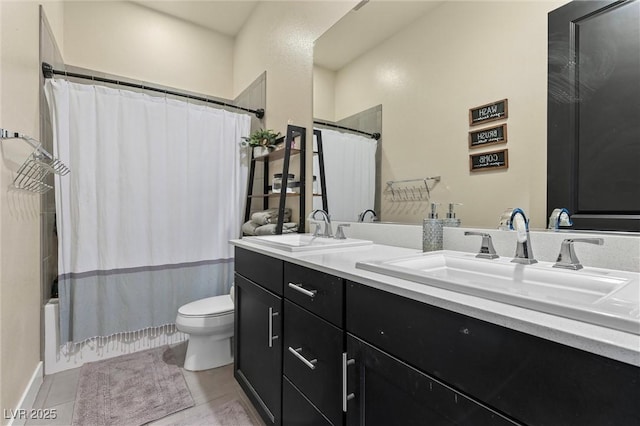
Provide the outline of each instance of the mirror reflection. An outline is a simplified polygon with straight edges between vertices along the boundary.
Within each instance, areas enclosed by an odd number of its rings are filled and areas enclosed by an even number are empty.
[[[316,120],[314,130],[314,153],[313,166],[315,187],[320,180],[319,196],[314,196],[314,209],[322,209],[329,213],[333,220],[346,221],[361,221],[378,219],[375,212],[376,204],[376,182],[376,156],[379,146],[380,133],[368,133],[344,126],[336,125]]]
[[[439,216],[444,217],[449,203],[461,203],[456,210],[463,226],[496,228],[500,212],[509,207],[518,207],[528,212],[533,228],[546,228],[546,101],[547,79],[547,14],[567,1],[529,1],[507,2],[463,1],[448,2],[371,0],[358,10],[352,11],[316,41],[314,56],[314,119],[336,123],[376,106],[380,107],[382,141],[378,149],[379,160],[376,170],[378,184],[375,193],[379,201],[376,212],[379,219],[388,222],[419,223],[427,216],[431,202],[439,203]],[[469,125],[469,109],[508,98],[509,117],[483,125]],[[471,171],[469,155],[508,149],[509,167],[493,170]],[[468,142],[470,132],[504,124],[508,127],[508,140],[497,145],[471,148]],[[401,199],[389,189],[387,182],[419,181],[434,176],[442,177],[437,181],[430,181],[428,196]],[[414,187],[414,183],[407,183],[407,195]]]

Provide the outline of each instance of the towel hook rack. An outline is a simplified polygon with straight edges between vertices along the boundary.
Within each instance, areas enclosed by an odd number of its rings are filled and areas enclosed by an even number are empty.
[[[47,151],[38,140],[26,135],[0,128],[0,140],[9,139],[21,139],[33,147],[34,151],[30,154],[22,165],[17,170],[12,186],[17,189],[43,194],[53,187],[44,181],[50,172],[63,176],[68,174],[70,170],[65,164]]]
[[[386,181],[386,192],[391,193],[391,201],[425,201],[429,200],[431,187],[429,185],[429,181],[433,181],[435,186],[441,179],[441,176],[434,176],[432,177],[428,177],[413,179],[390,181]],[[424,188],[420,185],[407,186],[406,183],[419,182],[424,185]]]

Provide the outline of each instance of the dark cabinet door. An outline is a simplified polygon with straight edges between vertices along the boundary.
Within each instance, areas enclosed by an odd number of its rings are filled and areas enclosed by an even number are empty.
[[[281,425],[282,360],[282,299],[240,275],[235,274],[235,351],[234,366],[235,376],[267,424]]]
[[[355,360],[353,364],[347,366],[347,387],[346,394],[354,394],[347,404],[346,424],[351,426],[368,425],[390,426],[395,425],[409,426],[438,425],[509,425],[518,424],[457,392],[433,378],[364,342],[349,334],[347,334],[347,358]]]
[[[547,207],[548,215],[556,207],[566,207],[571,211],[575,229],[628,230],[640,231],[640,2],[631,0],[617,1],[573,1],[549,14],[548,63],[548,146]]]

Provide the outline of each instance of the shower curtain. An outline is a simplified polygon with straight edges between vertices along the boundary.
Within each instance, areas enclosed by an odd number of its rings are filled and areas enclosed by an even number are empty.
[[[71,174],[55,179],[61,344],[173,324],[179,307],[183,304],[201,298],[228,292],[233,276],[233,250],[227,240],[239,237],[246,186],[248,163],[246,152],[240,145],[241,138],[250,132],[250,116],[166,98],[104,87],[71,83],[64,80],[47,80],[45,90],[52,117],[55,155],[71,168]]]
[[[377,141],[363,136],[326,129],[320,129],[322,134],[322,140],[328,209],[332,220],[356,221],[360,213],[365,210],[374,208],[375,196],[375,183],[376,171],[375,158],[377,147]],[[314,174],[319,178],[319,168],[317,155],[314,159]],[[320,197],[314,197],[314,208],[321,208],[317,203]]]

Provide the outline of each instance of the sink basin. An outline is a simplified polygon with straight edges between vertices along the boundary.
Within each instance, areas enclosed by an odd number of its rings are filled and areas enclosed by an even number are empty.
[[[398,278],[455,291],[592,323],[640,335],[640,282],[638,273],[587,267],[578,271],[553,268],[551,262],[541,262],[531,265],[511,263],[511,258],[487,259],[476,258],[474,254],[449,251],[438,251],[382,261],[358,262],[356,268],[362,269]]]
[[[315,237],[311,234],[303,234],[294,233],[290,234],[247,237],[243,238],[255,244],[263,245],[282,250],[293,252],[298,252],[320,250],[326,250],[367,245],[371,245],[372,241],[349,238],[343,239]]]

